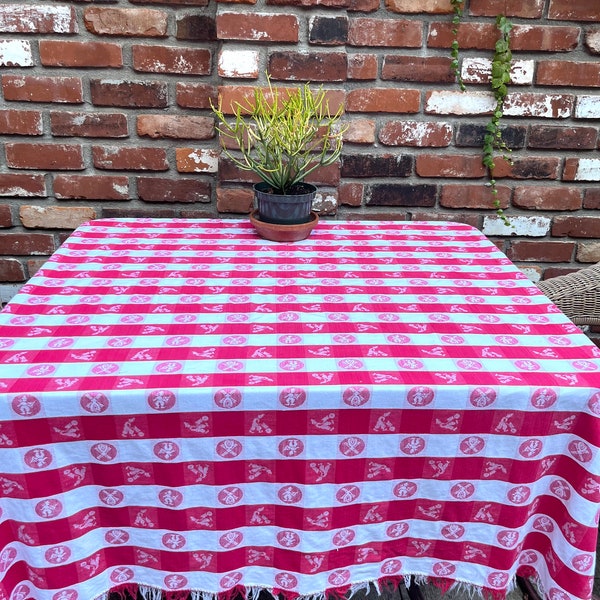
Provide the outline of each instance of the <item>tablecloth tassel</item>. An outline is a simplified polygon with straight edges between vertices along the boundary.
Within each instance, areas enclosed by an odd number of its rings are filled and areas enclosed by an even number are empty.
[[[138,590],[139,596],[144,600],[162,600],[162,590],[159,588],[143,585],[139,585]],[[134,598],[137,596],[131,596]]]

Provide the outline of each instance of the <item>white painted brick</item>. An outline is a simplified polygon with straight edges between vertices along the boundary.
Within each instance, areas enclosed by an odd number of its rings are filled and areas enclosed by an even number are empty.
[[[465,83],[480,83],[489,81],[491,74],[491,58],[467,58],[462,61],[461,76]],[[533,60],[519,60],[513,62],[511,68],[511,83],[515,85],[529,85],[533,83],[534,69],[535,64]]]
[[[575,116],[577,118],[583,118],[600,119],[600,96],[578,96],[576,101]]]
[[[227,49],[220,52],[218,60],[218,73],[220,77],[239,78],[250,78],[254,79],[258,77],[259,55],[258,51],[246,50],[231,50]]]
[[[29,67],[34,65],[30,42],[22,40],[0,40],[0,66],[11,67]]]
[[[431,114],[451,114],[458,115],[481,114],[488,114],[495,106],[495,100],[491,92],[466,92],[434,91],[427,99],[425,107],[425,112]]]
[[[551,224],[551,218],[540,216],[510,216],[506,215],[510,225],[506,225],[499,217],[494,215],[484,217],[483,232],[486,235],[505,235],[512,236],[517,235],[529,237],[544,237],[549,233]]]
[[[525,276],[533,282],[537,282],[541,280],[541,269],[538,267],[522,266],[518,268]]]
[[[68,6],[30,5],[26,3],[14,4],[0,4],[0,31],[7,33],[30,33],[47,32],[50,28],[53,33],[77,33],[78,29],[73,17],[75,8]]]
[[[195,149],[187,156],[195,165],[193,172],[212,173],[216,173],[218,170],[218,163],[219,151],[214,149]]]
[[[577,170],[574,179],[576,181],[600,181],[600,159],[585,158],[581,158],[578,162]]]
[[[508,94],[504,103],[504,115],[509,116],[534,117],[543,118],[567,118],[571,116],[572,111],[572,107],[570,103],[565,103],[564,95],[542,94],[527,94],[527,98],[524,102],[522,93]]]

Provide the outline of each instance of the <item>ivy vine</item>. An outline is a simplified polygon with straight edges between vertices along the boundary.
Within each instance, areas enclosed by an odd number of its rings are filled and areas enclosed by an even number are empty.
[[[491,63],[490,85],[494,96],[495,105],[485,131],[482,152],[482,162],[488,171],[489,185],[492,193],[494,206],[497,214],[508,227],[510,224],[500,205],[494,172],[496,156],[499,151],[504,160],[512,164],[511,151],[502,136],[501,123],[505,99],[508,93],[512,56],[510,45],[510,33],[513,26],[510,20],[503,15],[497,15],[496,20],[496,26],[499,36],[495,44],[494,53]],[[464,0],[451,0],[453,11],[452,30],[453,38],[451,46],[451,69],[462,91],[466,89],[460,73],[458,32],[458,28],[463,15]]]

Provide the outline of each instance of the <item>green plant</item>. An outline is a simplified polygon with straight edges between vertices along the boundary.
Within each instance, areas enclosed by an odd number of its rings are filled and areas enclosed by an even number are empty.
[[[344,129],[338,125],[343,111],[342,106],[333,115],[330,111],[326,93],[321,87],[314,92],[308,82],[299,88],[275,88],[267,75],[268,88],[256,87],[253,91],[253,97],[244,104],[237,102],[233,107],[232,121],[223,110],[221,98],[218,106],[212,108],[218,122],[216,128],[220,135],[222,150],[239,169],[253,172],[262,180],[271,186],[274,193],[283,194],[295,193],[294,188],[318,167],[331,165],[341,156]],[[235,147],[241,154],[231,152],[230,146]]]

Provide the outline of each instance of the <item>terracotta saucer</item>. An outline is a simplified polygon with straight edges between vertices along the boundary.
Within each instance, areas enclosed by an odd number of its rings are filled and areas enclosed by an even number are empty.
[[[299,241],[307,238],[317,224],[319,219],[318,215],[315,211],[311,211],[311,219],[307,223],[287,225],[289,224],[274,224],[261,221],[258,217],[258,211],[256,210],[250,214],[250,220],[259,235],[264,238],[272,241],[283,242],[290,242]]]

